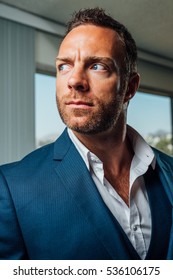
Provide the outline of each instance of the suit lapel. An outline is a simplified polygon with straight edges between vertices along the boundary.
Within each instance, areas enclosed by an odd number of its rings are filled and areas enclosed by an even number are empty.
[[[112,259],[117,259],[117,257],[121,259],[140,259],[129,240],[117,221],[107,207],[103,201],[97,189],[83,160],[69,138],[66,130],[61,137],[57,141],[55,145],[55,160],[58,160],[58,164],[55,170],[59,178],[64,186],[68,191],[71,197],[85,217],[86,221],[91,224],[94,230],[96,237],[102,244]],[[67,169],[68,171],[68,177],[67,174]]]
[[[147,172],[144,176],[146,187],[148,194],[150,205],[152,220],[152,232],[150,246],[147,254],[146,259],[165,259],[167,255],[167,251],[169,242],[170,231],[172,223],[171,222],[171,208],[172,208],[164,189],[159,178],[157,171],[153,170],[151,166],[150,166],[148,171]],[[163,242],[159,243],[161,239],[162,241]],[[159,246],[157,245],[160,244]]]
[[[161,181],[164,187],[165,191],[172,206],[172,227],[170,235],[169,247],[168,250],[167,259],[173,260],[173,163],[173,159],[168,158],[167,156],[154,149],[155,154],[157,159],[158,167],[158,173]],[[170,164],[168,163],[170,160]],[[164,158],[167,157],[167,159]]]
[[[155,154],[157,159],[158,168],[159,176],[161,180],[164,187],[165,191],[172,206],[173,208],[173,166],[172,162],[168,163],[168,159],[167,161],[164,157],[167,155],[162,154],[158,151],[154,149]],[[173,159],[172,160],[173,162]]]

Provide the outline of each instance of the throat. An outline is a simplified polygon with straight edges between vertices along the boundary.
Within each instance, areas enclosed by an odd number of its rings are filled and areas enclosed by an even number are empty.
[[[129,181],[130,171],[121,172],[123,173],[117,175],[113,174],[107,170],[105,170],[105,177],[107,180],[115,190],[118,194],[121,197],[128,207],[129,207],[130,204],[129,199],[129,190],[130,186]]]
[[[106,158],[108,159],[103,161],[104,173],[104,175],[107,180],[127,205],[128,207],[130,204],[129,200],[130,188],[130,170],[131,164],[134,154],[133,149],[132,149],[128,138],[126,138],[126,139],[124,147],[125,148],[119,149],[118,155],[110,154],[108,158]]]

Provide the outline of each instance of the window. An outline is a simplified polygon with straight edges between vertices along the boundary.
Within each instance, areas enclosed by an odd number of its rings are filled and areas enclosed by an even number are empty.
[[[172,154],[172,141],[171,118],[171,101],[169,97],[167,97],[137,92],[134,98],[130,102],[128,110],[128,123],[132,126],[146,139],[148,143],[157,148],[169,154]]]
[[[35,77],[35,136],[36,148],[40,146],[44,145],[53,141],[61,134],[65,127],[65,126],[61,120],[58,111],[56,104],[56,91],[55,87],[56,79],[55,77],[39,74],[36,74]]]
[[[127,123],[133,127],[145,138],[148,143],[157,148],[169,154],[172,154],[172,141],[171,118],[171,111],[170,98],[156,95],[141,93],[143,92],[137,92],[134,98],[130,102],[127,115]],[[61,134],[65,127],[59,115],[56,104],[56,97],[55,88],[56,78],[49,76],[40,74],[36,74],[35,79],[36,90],[35,101],[35,127],[36,147],[44,145],[53,141]]]

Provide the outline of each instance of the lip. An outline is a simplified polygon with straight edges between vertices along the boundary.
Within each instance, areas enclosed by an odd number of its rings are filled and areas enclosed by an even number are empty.
[[[72,108],[87,109],[91,108],[92,106],[93,108],[93,104],[91,102],[77,101],[69,101],[71,102],[67,102],[64,104]]]

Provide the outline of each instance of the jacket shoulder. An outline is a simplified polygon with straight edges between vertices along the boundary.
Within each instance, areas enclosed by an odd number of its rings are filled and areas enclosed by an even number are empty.
[[[19,174],[25,170],[28,172],[30,170],[36,169],[41,167],[43,164],[44,163],[53,159],[53,151],[54,143],[52,143],[37,149],[33,151],[27,155],[22,159],[19,161],[14,162],[6,164],[0,166],[0,170],[3,174],[8,175],[12,174],[17,172]]]
[[[173,157],[169,155],[168,155],[163,152],[159,150],[156,150],[158,149],[152,147],[153,150],[157,160],[160,160],[169,165],[172,167],[173,167]]]

